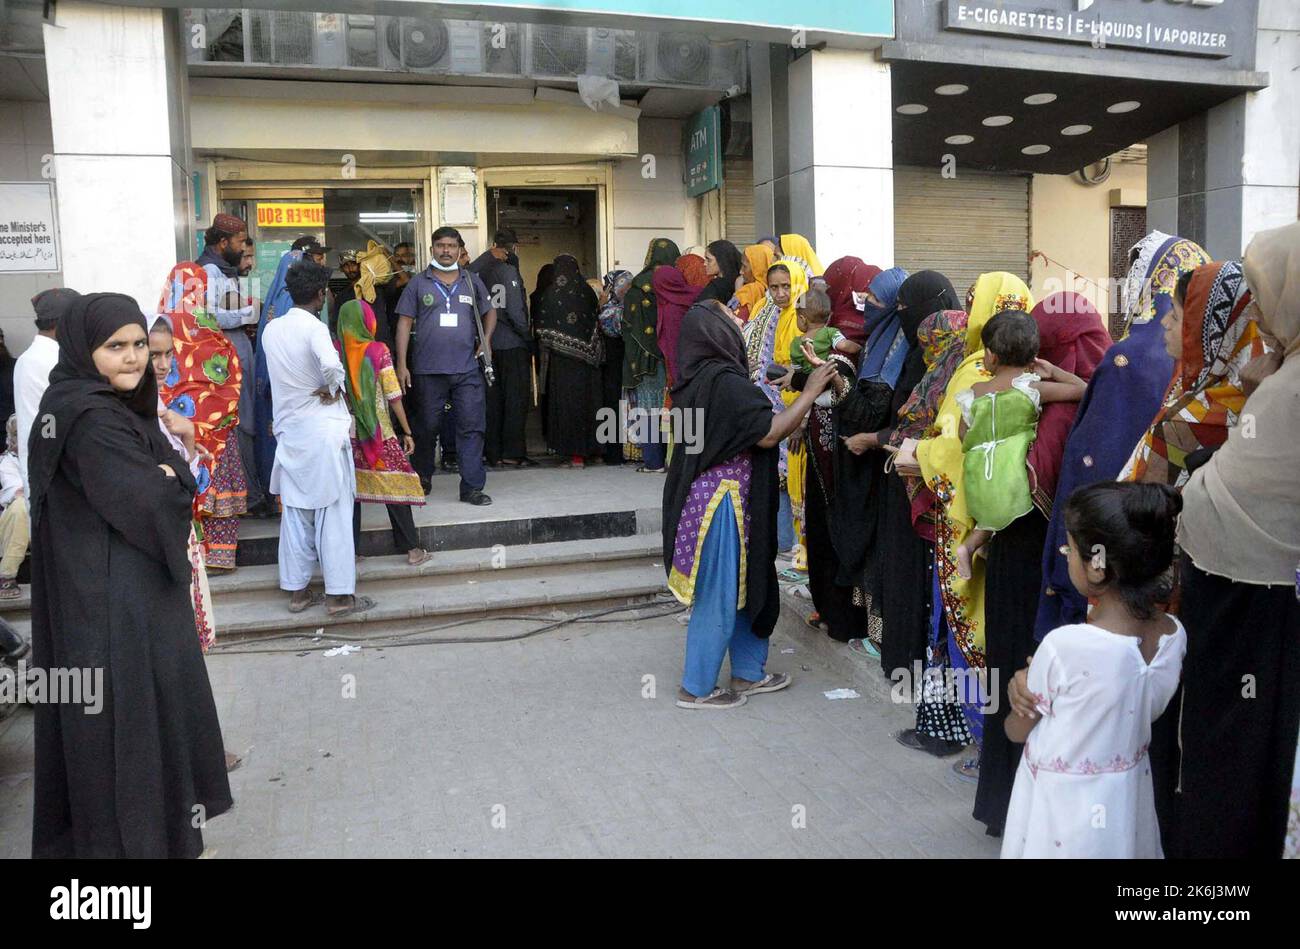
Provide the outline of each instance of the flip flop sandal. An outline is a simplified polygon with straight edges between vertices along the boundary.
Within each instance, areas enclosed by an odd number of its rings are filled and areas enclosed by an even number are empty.
[[[804,621],[806,626],[813,629],[821,631],[826,631],[829,627],[821,619],[819,613],[813,612],[806,617]]]
[[[792,582],[801,583],[806,581],[808,576],[806,571],[801,571],[792,567],[781,571],[778,575],[778,580],[785,582]]]
[[[979,778],[979,758],[965,758],[954,763],[952,767],[954,774],[961,779],[968,782],[978,782]]]
[[[873,659],[880,659],[880,654],[879,649],[869,639],[863,638],[855,638],[848,641],[848,647],[851,652]]]
[[[312,591],[308,600],[304,603],[296,605],[291,602],[288,608],[291,613],[300,613],[312,607],[324,603],[325,599],[325,595],[318,591]]]
[[[742,696],[780,691],[788,687],[792,681],[791,675],[783,673],[768,673],[762,679],[746,687],[734,690],[736,694]]]
[[[433,557],[432,552],[426,550],[424,555],[419,561],[411,562],[408,557],[407,563],[408,567],[418,567],[430,561]]]
[[[0,599],[16,599],[21,597],[22,592],[18,584],[14,581],[7,581],[0,584]]]
[[[341,618],[366,612],[375,607],[376,603],[374,599],[367,596],[354,596],[354,602],[351,606],[335,611],[327,610],[327,615],[331,618]]]
[[[665,473],[666,469],[664,468],[659,468],[655,469],[649,468],[643,465],[644,466],[638,466],[635,470],[639,473],[652,473],[656,474]]]
[[[810,589],[806,583],[799,583],[788,588],[789,593],[797,598],[804,599],[812,599]]]

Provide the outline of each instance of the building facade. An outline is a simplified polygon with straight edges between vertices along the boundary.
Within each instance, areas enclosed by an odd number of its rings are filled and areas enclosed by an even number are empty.
[[[27,298],[46,285],[122,290],[151,308],[171,263],[196,254],[203,226],[221,209],[248,219],[263,275],[295,237],[309,232],[337,250],[410,240],[423,263],[433,228],[455,224],[476,254],[504,224],[517,230],[525,279],[559,251],[575,254],[588,274],[640,267],[650,237],[668,235],[685,248],[720,236],[743,244],[770,233],[802,232],[826,262],[848,253],[877,264],[940,268],[962,287],[981,269],[1008,269],[1032,280],[1036,290],[1078,288],[1104,307],[1115,306],[1110,282],[1133,235],[1155,227],[1199,240],[1218,257],[1237,257],[1256,231],[1295,219],[1300,200],[1300,5],[1280,0],[829,0],[800,9],[769,0],[689,4],[682,0],[531,0],[526,3],[289,1],[268,9],[61,1],[5,4],[0,25],[0,204],[0,301],[12,351],[21,351],[32,332]]]

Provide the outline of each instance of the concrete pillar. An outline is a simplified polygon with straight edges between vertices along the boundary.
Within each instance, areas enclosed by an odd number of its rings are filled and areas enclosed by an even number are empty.
[[[892,267],[894,252],[891,77],[889,64],[877,62],[870,53],[850,50],[822,50],[809,53],[791,62],[789,76],[790,230],[810,239],[824,264],[849,253],[882,267]]]
[[[1256,232],[1292,223],[1300,212],[1300,128],[1294,120],[1300,98],[1300,7],[1289,0],[1260,0],[1256,69],[1269,75],[1270,85],[1261,91],[1244,93],[1148,139],[1148,227],[1196,240],[1218,259],[1238,259]]]
[[[186,72],[177,11],[104,5],[76,0],[61,0],[44,31],[64,284],[81,292],[116,291],[132,295],[146,310],[155,308],[166,274],[177,261],[194,257]]]

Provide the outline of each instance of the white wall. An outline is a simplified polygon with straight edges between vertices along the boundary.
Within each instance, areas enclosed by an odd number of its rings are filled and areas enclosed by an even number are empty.
[[[641,271],[650,239],[667,236],[683,250],[698,239],[690,200],[686,197],[683,179],[682,128],[680,120],[641,117],[638,124],[639,157],[616,160],[613,165],[613,200],[614,262],[611,269],[625,269],[634,272]],[[644,159],[648,155],[654,158],[654,178],[643,177]]]
[[[1,101],[0,106],[0,181],[43,181],[42,171],[53,148],[48,103],[43,101]],[[0,328],[4,331],[7,348],[16,356],[28,346],[35,332],[30,298],[42,290],[62,285],[62,273],[54,274],[0,275]]]

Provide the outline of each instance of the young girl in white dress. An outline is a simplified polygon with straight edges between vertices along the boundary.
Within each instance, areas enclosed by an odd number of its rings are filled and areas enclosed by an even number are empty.
[[[1175,522],[1182,505],[1180,495],[1165,485],[1106,482],[1077,490],[1065,504],[1070,578],[1078,590],[1096,601],[1086,623],[1059,627],[1044,637],[1028,669],[1018,672],[1007,689],[1012,707],[1004,728],[1012,741],[1025,744],[1014,786],[1003,837],[1003,858],[1162,858],[1148,750],[1152,723],[1164,710],[1177,689],[1187,642],[1182,624],[1157,608],[1170,594]]]

